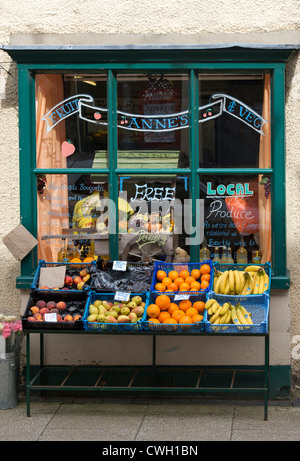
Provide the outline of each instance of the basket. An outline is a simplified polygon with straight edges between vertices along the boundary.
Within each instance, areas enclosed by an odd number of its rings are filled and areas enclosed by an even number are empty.
[[[162,331],[178,333],[184,332],[185,334],[193,333],[205,332],[205,324],[204,317],[202,321],[191,324],[168,324],[148,322],[147,319],[147,307],[151,304],[155,303],[156,298],[159,294],[155,292],[151,292],[146,304],[146,306],[142,321],[144,330],[149,331]],[[167,294],[170,298],[172,303],[179,304],[181,300],[176,300],[176,297],[183,296],[188,296],[191,302],[201,301],[206,302],[207,298],[207,293],[201,292],[203,293],[196,294],[193,292],[187,292],[173,293],[168,292]]]
[[[76,291],[78,292],[52,290],[52,292],[41,290],[35,290],[30,293],[29,299],[22,319],[22,325],[24,330],[32,329],[47,330],[83,330],[83,316],[87,298],[88,296],[86,291]],[[59,311],[63,318],[68,314],[74,316],[77,314],[81,315],[81,319],[73,321],[32,321],[28,320],[31,307],[35,306],[40,299],[46,302],[53,301],[56,303],[63,300],[67,306],[65,310]]]
[[[211,270],[210,274],[211,276],[209,285],[206,289],[202,289],[193,293],[206,293],[210,291],[213,285],[213,266],[211,260],[206,260],[202,262],[190,263],[168,263],[157,261],[155,261],[153,274],[151,286],[151,292],[159,293],[159,291],[155,290],[155,286],[158,281],[156,277],[158,270],[162,270],[169,274],[169,272],[175,270],[179,272],[182,270],[187,269],[190,273],[194,269],[200,269],[202,265],[206,264],[210,266]]]
[[[263,264],[250,264],[252,263],[246,264],[223,264],[218,262],[214,262],[213,264],[214,270],[218,270],[222,272],[226,271],[227,270],[235,270],[244,271],[247,266],[253,265],[258,266],[264,269],[267,274],[269,278],[269,286],[267,290],[264,293],[270,294],[271,280],[271,263],[267,262]],[[250,295],[246,295],[249,296],[262,296],[260,295],[252,294]],[[218,294],[220,296],[226,296],[228,295]],[[213,284],[211,290],[213,293]],[[234,296],[240,296],[238,295],[231,295]]]
[[[96,261],[92,261],[91,263],[75,263],[53,262],[46,262],[43,260],[39,260],[38,268],[37,268],[31,288],[33,290],[37,290],[46,292],[47,291],[54,292],[59,290],[51,288],[45,289],[39,289],[39,281],[41,268],[55,267],[66,266],[66,274],[73,278],[78,275],[82,269],[86,268],[91,275],[90,279],[86,283],[85,281],[84,290],[89,290],[92,278],[92,274],[96,269]],[[78,293],[79,290],[75,287],[77,286],[73,284],[68,290],[70,292],[74,292]],[[65,288],[60,288],[59,291],[66,291]]]
[[[90,287],[92,291],[99,293],[111,293],[116,291],[147,292],[150,290],[153,271],[153,264],[148,264],[131,262],[127,262],[126,271],[113,270],[113,261],[108,261],[98,260],[96,266],[95,272],[92,274]]]
[[[89,305],[100,299],[104,299],[113,303],[116,293],[97,293],[91,290],[86,302],[84,314],[83,319],[83,326],[84,330],[91,331],[97,331],[101,332],[106,331],[138,331],[142,330],[142,319],[135,323],[116,323],[94,322],[89,322],[87,319],[89,315]],[[144,293],[130,293],[130,298],[137,296],[141,296],[144,303],[147,303],[148,294]]]
[[[254,325],[220,324],[211,324],[207,310],[205,310],[204,317],[205,327],[205,331],[211,333],[218,333],[257,334],[263,334],[268,332],[269,302],[270,297],[266,292],[260,295],[242,296],[233,296],[217,295],[212,292],[208,294],[208,299],[214,298],[222,306],[225,302],[229,302],[233,305],[240,303],[246,310],[252,314],[251,318]]]

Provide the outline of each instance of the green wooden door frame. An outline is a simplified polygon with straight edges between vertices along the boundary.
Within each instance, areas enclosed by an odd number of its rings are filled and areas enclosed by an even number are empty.
[[[201,61],[200,57],[186,61],[189,55],[179,51],[173,56],[174,61],[170,62],[170,55],[164,57],[157,51],[157,60],[153,62],[147,58],[147,52],[141,61],[132,61],[131,52],[124,50],[117,59],[94,62],[92,57],[88,63],[88,56],[82,54],[81,59],[68,61],[62,62],[59,52],[55,53],[56,59],[48,53],[48,64],[46,60],[47,52],[41,57],[40,53],[34,55],[30,62],[29,55],[10,51],[11,57],[18,59],[19,99],[20,186],[20,208],[21,222],[33,235],[37,236],[37,204],[35,175],[42,173],[86,173],[90,172],[108,175],[110,197],[117,203],[118,199],[118,177],[122,174],[135,174],[138,170],[118,168],[117,157],[117,98],[116,94],[117,84],[117,71],[141,72],[148,70],[162,72],[179,72],[184,71],[189,73],[190,149],[189,156],[190,164],[189,168],[177,168],[166,171],[169,173],[189,175],[190,196],[192,203],[191,224],[194,228],[196,224],[196,208],[199,197],[199,174],[249,174],[270,173],[272,177],[272,255],[273,262],[272,275],[272,288],[289,289],[289,276],[286,266],[286,228],[285,205],[285,128],[284,119],[285,97],[285,63],[292,51],[283,50],[277,61],[271,62],[269,52],[260,55],[256,62],[253,53],[248,54],[253,57],[247,62],[247,53],[233,59],[224,59],[224,51],[213,62],[206,58]],[[35,72],[70,72],[73,71],[107,71],[108,83],[107,97],[108,103],[108,169],[71,169],[49,170],[36,168],[35,130],[35,85],[34,78]],[[198,103],[198,76],[200,72],[241,73],[270,72],[272,89],[271,99],[272,125],[271,135],[272,151],[272,167],[267,169],[203,169],[199,169],[199,156],[197,111]],[[37,253],[36,249],[21,261],[21,275],[17,280],[17,288],[29,288],[37,263]],[[110,259],[118,259],[118,234],[110,234]],[[199,244],[191,248],[191,261],[199,260]],[[143,170],[144,174],[159,174],[164,175],[165,171],[154,168]],[[111,216],[117,229],[118,225],[118,216]],[[72,51],[67,55],[71,59]],[[36,59],[40,56],[41,62]]]

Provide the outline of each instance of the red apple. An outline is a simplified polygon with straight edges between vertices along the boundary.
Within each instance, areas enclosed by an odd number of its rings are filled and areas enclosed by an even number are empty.
[[[73,282],[73,280],[71,276],[65,276],[64,283],[65,286],[72,286]]]
[[[80,276],[76,276],[73,280],[73,282],[77,285],[83,281],[81,277]]]

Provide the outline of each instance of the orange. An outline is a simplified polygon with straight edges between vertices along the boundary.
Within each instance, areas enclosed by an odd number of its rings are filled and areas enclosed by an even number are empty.
[[[211,270],[209,265],[207,264],[203,264],[200,268],[200,269],[201,274],[210,274],[210,272]]]
[[[198,315],[198,310],[196,308],[192,307],[189,308],[185,311],[186,315],[192,318],[197,315]]]
[[[203,316],[199,314],[196,315],[192,317],[192,321],[193,323],[200,322],[203,320]]]
[[[198,313],[203,313],[205,310],[205,302],[201,301],[197,301],[193,303],[193,307],[197,309],[198,311]]]
[[[156,318],[150,318],[146,321],[150,322],[155,323],[160,323],[158,319]]]
[[[159,270],[158,269],[157,274],[156,276],[158,281],[162,281],[163,279],[163,278],[167,277],[167,273],[165,271]]]
[[[191,276],[194,277],[195,280],[198,280],[200,278],[201,274],[200,270],[198,269],[193,269],[191,272]]]
[[[72,266],[69,267],[73,268],[77,269],[82,266],[78,266],[78,263],[82,263],[81,259],[77,258],[73,258],[70,262],[71,263],[76,263],[76,265]]]
[[[82,261],[85,263],[89,263],[93,261],[94,259],[91,257],[87,257]]]
[[[211,278],[210,274],[203,274],[201,277],[201,281],[205,280],[206,281],[210,282],[210,278]]]
[[[195,278],[191,276],[188,276],[185,280],[184,282],[190,284],[193,282],[195,282]]]
[[[166,290],[166,286],[165,285],[161,283],[157,283],[154,288],[155,288],[155,290],[163,292]]]
[[[147,308],[147,313],[148,317],[153,318],[157,318],[159,316],[160,312],[160,308],[155,304],[150,304]]]
[[[180,284],[184,282],[184,279],[182,277],[178,277],[174,280],[174,284],[175,282],[179,287],[180,285]]]
[[[189,291],[190,289],[190,285],[187,283],[183,282],[179,287],[179,291]]]
[[[166,324],[176,324],[178,323],[175,319],[171,318],[167,318],[163,323]]]
[[[190,308],[191,306],[192,308],[192,302],[189,300],[184,300],[180,301],[179,305],[179,309],[185,312],[186,312],[186,310]]]
[[[195,281],[191,283],[190,288],[191,291],[199,291],[201,287],[201,284],[197,281]]]
[[[172,280],[168,277],[164,277],[162,281],[160,282],[162,283],[167,287],[169,287],[170,284],[172,284]]]
[[[182,270],[181,272],[180,270],[179,276],[185,280],[189,275],[190,277],[190,274],[188,270]]]
[[[185,315],[185,312],[179,309],[175,311],[174,311],[172,315],[172,318],[178,322],[179,322],[180,317]]]
[[[179,276],[178,272],[175,270],[171,271],[170,271],[168,275],[169,278],[173,281]]]
[[[174,311],[178,310],[179,308],[177,304],[173,303],[171,303],[169,308],[168,309],[169,314],[172,315]]]
[[[179,291],[178,290],[178,285],[176,283],[172,282],[168,287],[168,289],[173,292]]]
[[[208,282],[204,280],[204,281],[201,282],[201,289],[205,289],[209,287],[209,282]]]
[[[193,323],[192,320],[192,318],[186,315],[182,315],[184,316],[181,316],[179,320],[179,324],[189,324]]]
[[[170,319],[171,317],[171,316],[167,311],[164,311],[160,312],[160,313],[158,317],[157,317],[161,324],[162,323],[167,319]]]
[[[171,301],[168,295],[163,294],[158,296],[157,297],[155,303],[161,310],[166,310],[170,307]]]

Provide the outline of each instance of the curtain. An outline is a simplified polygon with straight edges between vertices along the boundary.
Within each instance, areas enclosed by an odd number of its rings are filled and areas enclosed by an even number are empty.
[[[38,74],[36,77],[36,144],[37,168],[66,168],[66,158],[61,155],[61,144],[66,139],[65,130],[65,122],[63,121],[58,124],[48,134],[46,123],[41,118],[53,107],[64,99],[63,86],[63,79],[61,75],[53,74]],[[62,233],[62,228],[69,228],[68,205],[68,182],[67,175],[53,175],[48,175],[43,194],[38,194],[37,204],[38,212],[38,258],[49,262],[57,260],[57,254],[62,245],[62,239],[54,239],[42,240],[42,235],[53,235]]]
[[[258,199],[259,203],[259,243],[262,254],[262,262],[271,261],[271,249],[272,245],[271,238],[271,193],[267,199],[264,193],[264,187],[259,185],[259,195]],[[266,74],[265,77],[263,103],[262,117],[268,121],[263,128],[265,135],[260,135],[259,162],[259,168],[271,168],[271,120],[270,101],[271,81],[270,74]],[[263,176],[259,175],[259,184]]]

